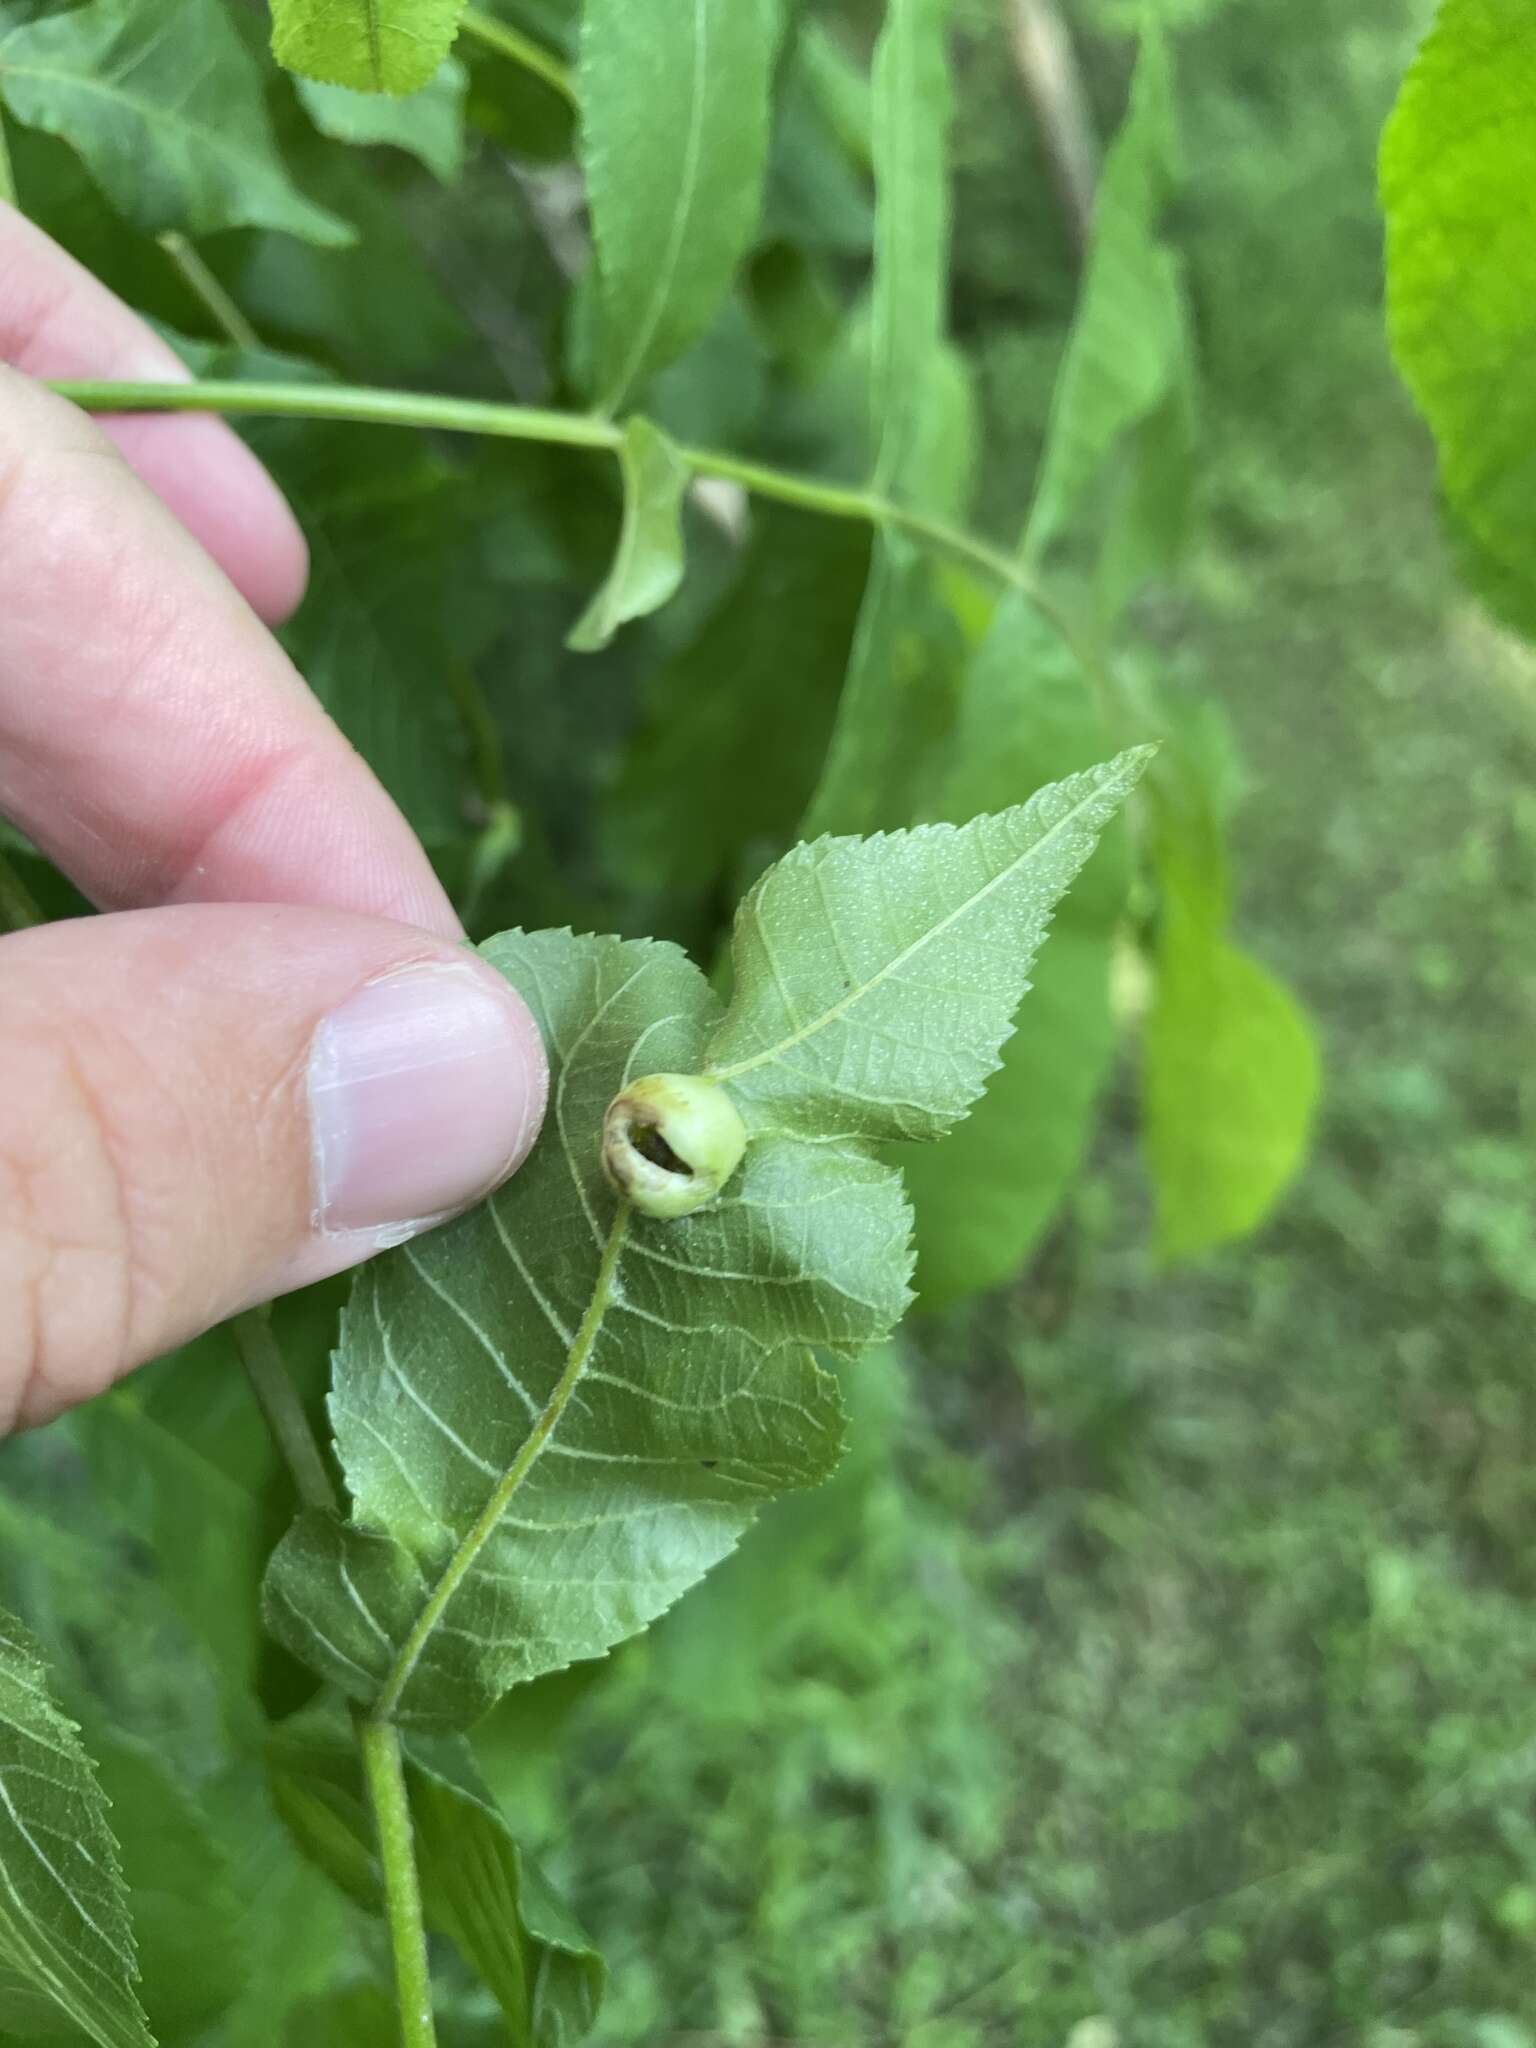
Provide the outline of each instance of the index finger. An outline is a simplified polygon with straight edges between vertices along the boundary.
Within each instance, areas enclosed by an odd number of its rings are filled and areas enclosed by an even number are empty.
[[[257,612],[274,623],[291,613],[304,592],[308,552],[292,512],[256,458],[223,422],[206,416],[165,417],[135,416],[104,419],[100,424],[138,474],[217,562]],[[0,361],[40,378],[185,381],[187,372],[172,349],[151,328],[15,209],[0,201]]]

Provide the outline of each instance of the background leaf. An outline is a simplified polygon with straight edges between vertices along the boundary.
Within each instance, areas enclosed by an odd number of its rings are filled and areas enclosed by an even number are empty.
[[[454,183],[462,170],[464,151],[464,105],[467,87],[466,71],[458,61],[448,57],[422,88],[403,100],[301,78],[297,82],[298,95],[312,121],[325,136],[357,145],[392,145],[413,154],[444,183]]]
[[[1395,359],[1439,445],[1442,483],[1475,585],[1492,606],[1526,634],[1536,634],[1536,243],[1529,229],[1529,199],[1536,182],[1536,128],[1529,115],[1536,93],[1536,7],[1528,0],[1445,0],[1384,132],[1380,186],[1386,215],[1389,322]]]
[[[1152,416],[1176,387],[1185,357],[1185,326],[1177,261],[1157,233],[1176,165],[1171,73],[1166,41],[1154,22],[1148,22],[1126,118],[1105,163],[1096,201],[1090,254],[1066,352],[1054,390],[1048,435],[1025,538],[1025,558],[1037,562],[1065,530],[1111,454],[1133,427]]]
[[[103,1795],[76,1729],[54,1705],[36,1646],[14,1620],[0,1612],[0,2014],[19,1991],[29,2002],[41,1995],[102,2048],[154,2048],[134,1988],[138,1971],[121,1872]]]
[[[413,94],[428,83],[455,40],[465,0],[272,0],[272,48],[279,63],[311,79],[364,92],[399,95]]]
[[[597,381],[605,408],[616,409],[633,388],[700,338],[717,313],[757,225],[768,146],[769,83],[777,25],[770,0],[589,0],[584,8],[578,75],[581,143],[598,269]]]
[[[918,1292],[925,1308],[1004,1282],[1019,1269],[1058,1209],[1084,1158],[1117,1040],[1109,996],[1112,949],[1129,882],[1125,827],[1115,818],[1059,907],[998,1069],[969,1115],[943,1145],[906,1147],[901,1158],[916,1216]],[[1004,804],[1043,782],[1082,771],[1105,753],[1106,729],[1071,650],[1026,599],[1005,598],[969,670],[952,763],[940,799],[941,814],[958,821]]]
[[[917,400],[934,374],[943,330],[948,264],[948,211],[946,147],[950,100],[944,37],[950,0],[890,0],[875,60],[872,112],[872,143],[876,188],[875,247],[871,349],[871,394],[879,485],[903,495]]]
[[[623,494],[622,524],[616,552],[610,574],[570,633],[568,645],[577,652],[594,652],[606,645],[621,625],[656,610],[674,594],[682,580],[685,563],[682,509],[690,477],[688,466],[666,434],[638,415],[627,422],[619,455]]]
[[[311,203],[291,185],[274,146],[258,72],[218,0],[95,0],[93,4],[16,27],[0,39],[0,93],[16,119],[61,137],[77,150],[119,211],[149,234],[175,228],[193,236],[242,225],[270,227],[325,245],[345,244],[352,236],[346,223]]]

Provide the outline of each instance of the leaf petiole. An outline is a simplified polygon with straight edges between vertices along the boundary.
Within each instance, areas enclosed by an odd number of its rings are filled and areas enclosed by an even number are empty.
[[[573,106],[578,103],[569,67],[542,46],[510,25],[492,17],[475,7],[467,7],[461,18],[461,32],[522,67],[541,80]]]
[[[386,1721],[359,1715],[356,1729],[375,1822],[396,1980],[398,2010],[403,2048],[436,2048],[426,1930],[399,1731]]]

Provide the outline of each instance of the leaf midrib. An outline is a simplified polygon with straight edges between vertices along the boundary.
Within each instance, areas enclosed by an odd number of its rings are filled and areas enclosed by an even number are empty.
[[[428,1596],[385,1681],[372,1712],[376,1719],[392,1718],[438,1623],[555,1431],[590,1360],[614,1293],[614,1283],[632,1212],[629,1201],[619,1203],[602,1255],[591,1297],[551,1397],[469,1531],[464,1536]]]
[[[1086,795],[986,883],[884,965],[862,985],[845,993],[838,1002],[776,1043],[743,1060],[723,1066],[708,1064],[705,1070],[716,1081],[728,1081],[782,1058],[793,1048],[833,1024],[1013,876],[1022,865],[1042,852],[1059,834],[1102,799],[1110,784],[1108,777]]]

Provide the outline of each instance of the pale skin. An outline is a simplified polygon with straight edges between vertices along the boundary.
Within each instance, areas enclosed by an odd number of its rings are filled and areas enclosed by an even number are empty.
[[[103,287],[8,207],[0,211],[0,813],[32,838],[104,913],[0,938],[0,1431],[43,1421],[237,1310],[347,1266],[466,1205],[516,1168],[536,1137],[547,1085],[543,1051],[527,1009],[465,950],[455,913],[403,817],[309,692],[268,631],[299,603],[308,570],[304,538],[277,489],[227,426],[195,416],[89,421],[38,379],[179,377],[173,354]]]

